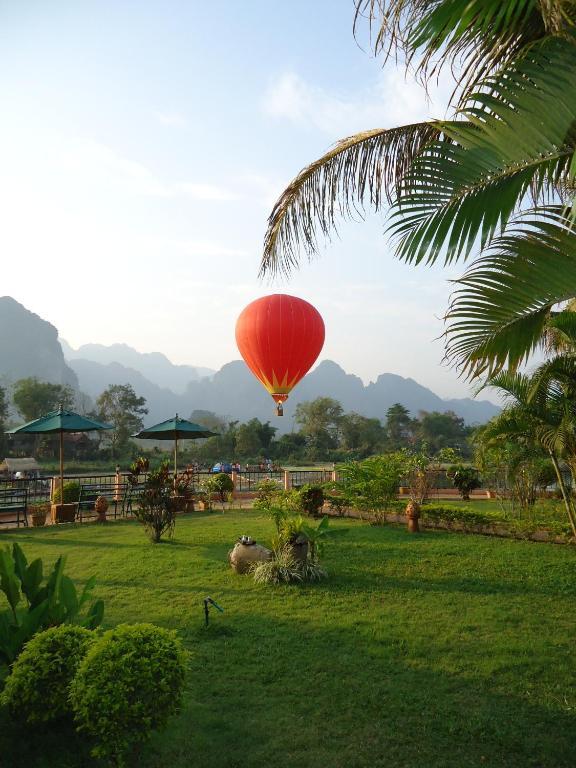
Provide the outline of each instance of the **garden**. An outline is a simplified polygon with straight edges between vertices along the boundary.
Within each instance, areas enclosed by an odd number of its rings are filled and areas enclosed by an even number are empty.
[[[314,583],[262,584],[229,568],[227,557],[232,544],[245,533],[271,547],[275,525],[262,509],[196,513],[179,517],[173,537],[153,546],[135,521],[14,531],[5,535],[6,544],[18,543],[30,561],[42,557],[47,575],[60,554],[66,556],[66,570],[80,594],[93,575],[96,579],[87,606],[101,600],[105,608],[98,636],[120,625],[152,624],[175,632],[186,653],[183,701],[146,745],[135,744],[124,754],[128,766],[259,766],[275,762],[287,766],[417,766],[573,766],[574,681],[572,607],[575,595],[572,547],[433,532],[415,536],[400,527],[333,518],[321,558],[326,578]],[[93,736],[75,730],[71,717],[27,725],[23,708],[12,717],[5,706],[1,713],[0,750],[5,765],[69,768],[92,764]],[[123,719],[114,699],[106,699],[104,713],[97,701],[87,703],[109,723]],[[224,611],[211,609],[205,625],[204,598],[210,596]],[[164,659],[160,675],[169,675],[170,665]]]

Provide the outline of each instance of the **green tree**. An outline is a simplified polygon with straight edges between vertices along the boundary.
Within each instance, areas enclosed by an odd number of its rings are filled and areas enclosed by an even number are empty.
[[[218,433],[222,433],[226,431],[227,427],[227,423],[226,419],[210,411],[198,409],[193,411],[190,417],[190,421],[198,424],[204,426],[211,431]]]
[[[466,375],[492,374],[505,367],[516,368],[537,346],[554,305],[576,297],[575,163],[576,137],[576,2],[567,0],[356,0],[356,29],[367,18],[377,56],[400,56],[426,82],[448,66],[457,78],[450,119],[429,121],[391,129],[375,128],[344,139],[321,158],[302,170],[281,195],[270,216],[260,273],[290,272],[299,262],[302,250],[308,256],[319,253],[319,237],[334,233],[340,218],[354,218],[359,210],[389,208],[388,227],[398,257],[411,264],[431,264],[442,258],[447,265],[474,255],[475,260],[458,283],[447,312],[447,356]]]
[[[343,413],[342,405],[335,399],[328,397],[319,397],[314,400],[297,404],[294,421],[301,426],[300,432],[306,438],[306,442],[313,456],[338,446],[340,424]]]
[[[420,442],[427,445],[433,454],[437,453],[444,448],[453,448],[457,450],[464,456],[469,456],[471,452],[468,442],[472,429],[466,426],[463,419],[451,411],[443,412],[421,412],[417,421],[416,432]]]
[[[349,451],[355,452],[359,458],[363,458],[372,454],[383,447],[386,435],[385,431],[379,419],[375,418],[369,418],[353,412],[342,415],[339,424],[340,441],[341,447]]]
[[[410,416],[409,410],[398,402],[386,410],[386,434],[388,446],[391,450],[398,450],[407,446],[413,442],[414,425],[414,421]]]
[[[271,426],[269,422],[263,423],[258,418],[254,418],[249,421],[238,426],[236,433],[236,441],[235,452],[238,457],[254,459],[264,454],[269,455],[272,441],[277,429]]]
[[[572,484],[576,484],[576,358],[564,354],[544,363],[531,375],[503,371],[489,379],[489,385],[499,390],[508,397],[509,403],[500,415],[493,419],[481,431],[481,440],[489,444],[503,439],[521,443],[528,447],[536,445],[546,451],[554,468],[572,530],[576,537],[576,509],[572,495],[566,487],[561,468],[562,461],[566,464],[572,477]]]
[[[40,381],[37,377],[29,377],[16,382],[13,393],[13,402],[25,421],[30,421],[58,408],[60,404],[65,408],[71,408],[74,401],[74,393],[69,386]]]
[[[128,448],[131,435],[143,427],[143,416],[148,413],[146,406],[146,399],[137,395],[130,384],[120,385],[116,384],[108,387],[97,399],[96,404],[98,418],[114,426],[114,430],[111,435],[112,455],[117,456],[122,453]]]

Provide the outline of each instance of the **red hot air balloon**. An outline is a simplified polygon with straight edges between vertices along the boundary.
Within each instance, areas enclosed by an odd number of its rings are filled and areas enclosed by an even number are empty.
[[[239,351],[249,368],[265,387],[277,404],[277,416],[283,415],[282,403],[286,401],[291,390],[306,374],[317,358],[324,344],[325,328],[321,315],[311,304],[299,298],[283,294],[273,294],[253,301],[241,313],[236,324],[236,340]]]

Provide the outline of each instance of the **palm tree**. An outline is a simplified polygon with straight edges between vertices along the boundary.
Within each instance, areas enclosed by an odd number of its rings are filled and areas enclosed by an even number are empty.
[[[570,471],[574,485],[576,481],[576,359],[573,354],[556,356],[538,367],[531,375],[502,371],[489,378],[486,384],[496,388],[512,402],[482,429],[479,438],[485,445],[503,438],[514,440],[528,446],[535,444],[545,450],[551,459],[573,533],[576,537],[576,511],[573,499],[565,484],[560,465],[563,460]]]
[[[260,274],[288,273],[299,264],[301,249],[310,258],[318,252],[319,237],[331,237],[340,218],[352,218],[370,208],[377,211],[389,206],[388,227],[398,257],[410,263],[452,262],[477,257],[457,285],[447,312],[446,357],[470,376],[517,368],[539,345],[555,305],[576,297],[576,238],[574,233],[576,160],[576,0],[356,0],[356,27],[367,17],[375,42],[375,51],[387,57],[400,52],[426,83],[446,64],[459,73],[452,103],[455,112],[451,120],[436,120],[395,128],[369,130],[339,141],[328,153],[301,171],[279,198],[270,215]]]

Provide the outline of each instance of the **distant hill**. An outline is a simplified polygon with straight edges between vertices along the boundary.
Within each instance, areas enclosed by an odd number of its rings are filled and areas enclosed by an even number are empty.
[[[272,400],[241,360],[231,361],[215,373],[205,368],[174,365],[161,353],[140,353],[124,344],[105,346],[92,343],[74,351],[62,341],[68,360],[67,365],[54,327],[9,297],[0,300],[0,380],[12,382],[22,377],[33,376],[49,381],[68,384],[94,399],[110,384],[131,384],[138,395],[146,397],[149,413],[145,420],[146,425],[163,420],[176,413],[186,417],[196,410],[204,410],[242,421],[255,417],[273,423],[281,433],[293,429],[293,417],[297,404],[321,396],[329,396],[339,401],[345,410],[384,420],[388,407],[400,402],[415,416],[421,411],[453,411],[470,424],[483,423],[499,412],[499,408],[490,402],[465,399],[443,400],[430,390],[415,381],[390,373],[384,373],[366,387],[358,376],[346,373],[336,362],[324,360],[298,385],[286,404],[284,418],[276,417]]]
[[[55,327],[27,309],[11,297],[0,297],[0,376],[5,384],[10,384],[22,378],[35,377],[48,382],[67,385],[77,390],[78,384],[76,376],[66,362],[58,340],[58,333]]]
[[[330,396],[339,401],[346,411],[356,411],[364,415],[384,419],[387,409],[396,402],[401,402],[415,417],[420,410],[444,412],[451,409],[469,424],[483,423],[499,412],[499,408],[490,402],[468,399],[442,400],[430,390],[414,381],[392,374],[382,374],[375,383],[365,386],[359,377],[348,374],[336,363],[326,360],[304,378],[286,402],[284,418],[276,418],[272,400],[256,380],[243,361],[234,361],[223,366],[213,377],[190,382],[185,393],[180,395],[151,383],[137,371],[115,363],[104,366],[87,360],[71,360],[70,364],[78,377],[81,390],[94,398],[110,384],[131,384],[139,395],[146,397],[149,413],[145,423],[162,420],[175,413],[188,417],[193,410],[205,410],[242,421],[255,417],[265,421],[269,420],[282,432],[291,431],[293,423],[292,418],[297,404],[321,396]]]
[[[174,364],[163,354],[158,352],[142,353],[125,344],[115,344],[107,346],[98,344],[85,344],[75,351],[65,340],[60,339],[65,358],[69,361],[81,359],[107,365],[114,363],[139,372],[151,382],[160,387],[170,389],[177,393],[184,393],[190,381],[194,381],[213,374],[214,370],[208,368]]]

